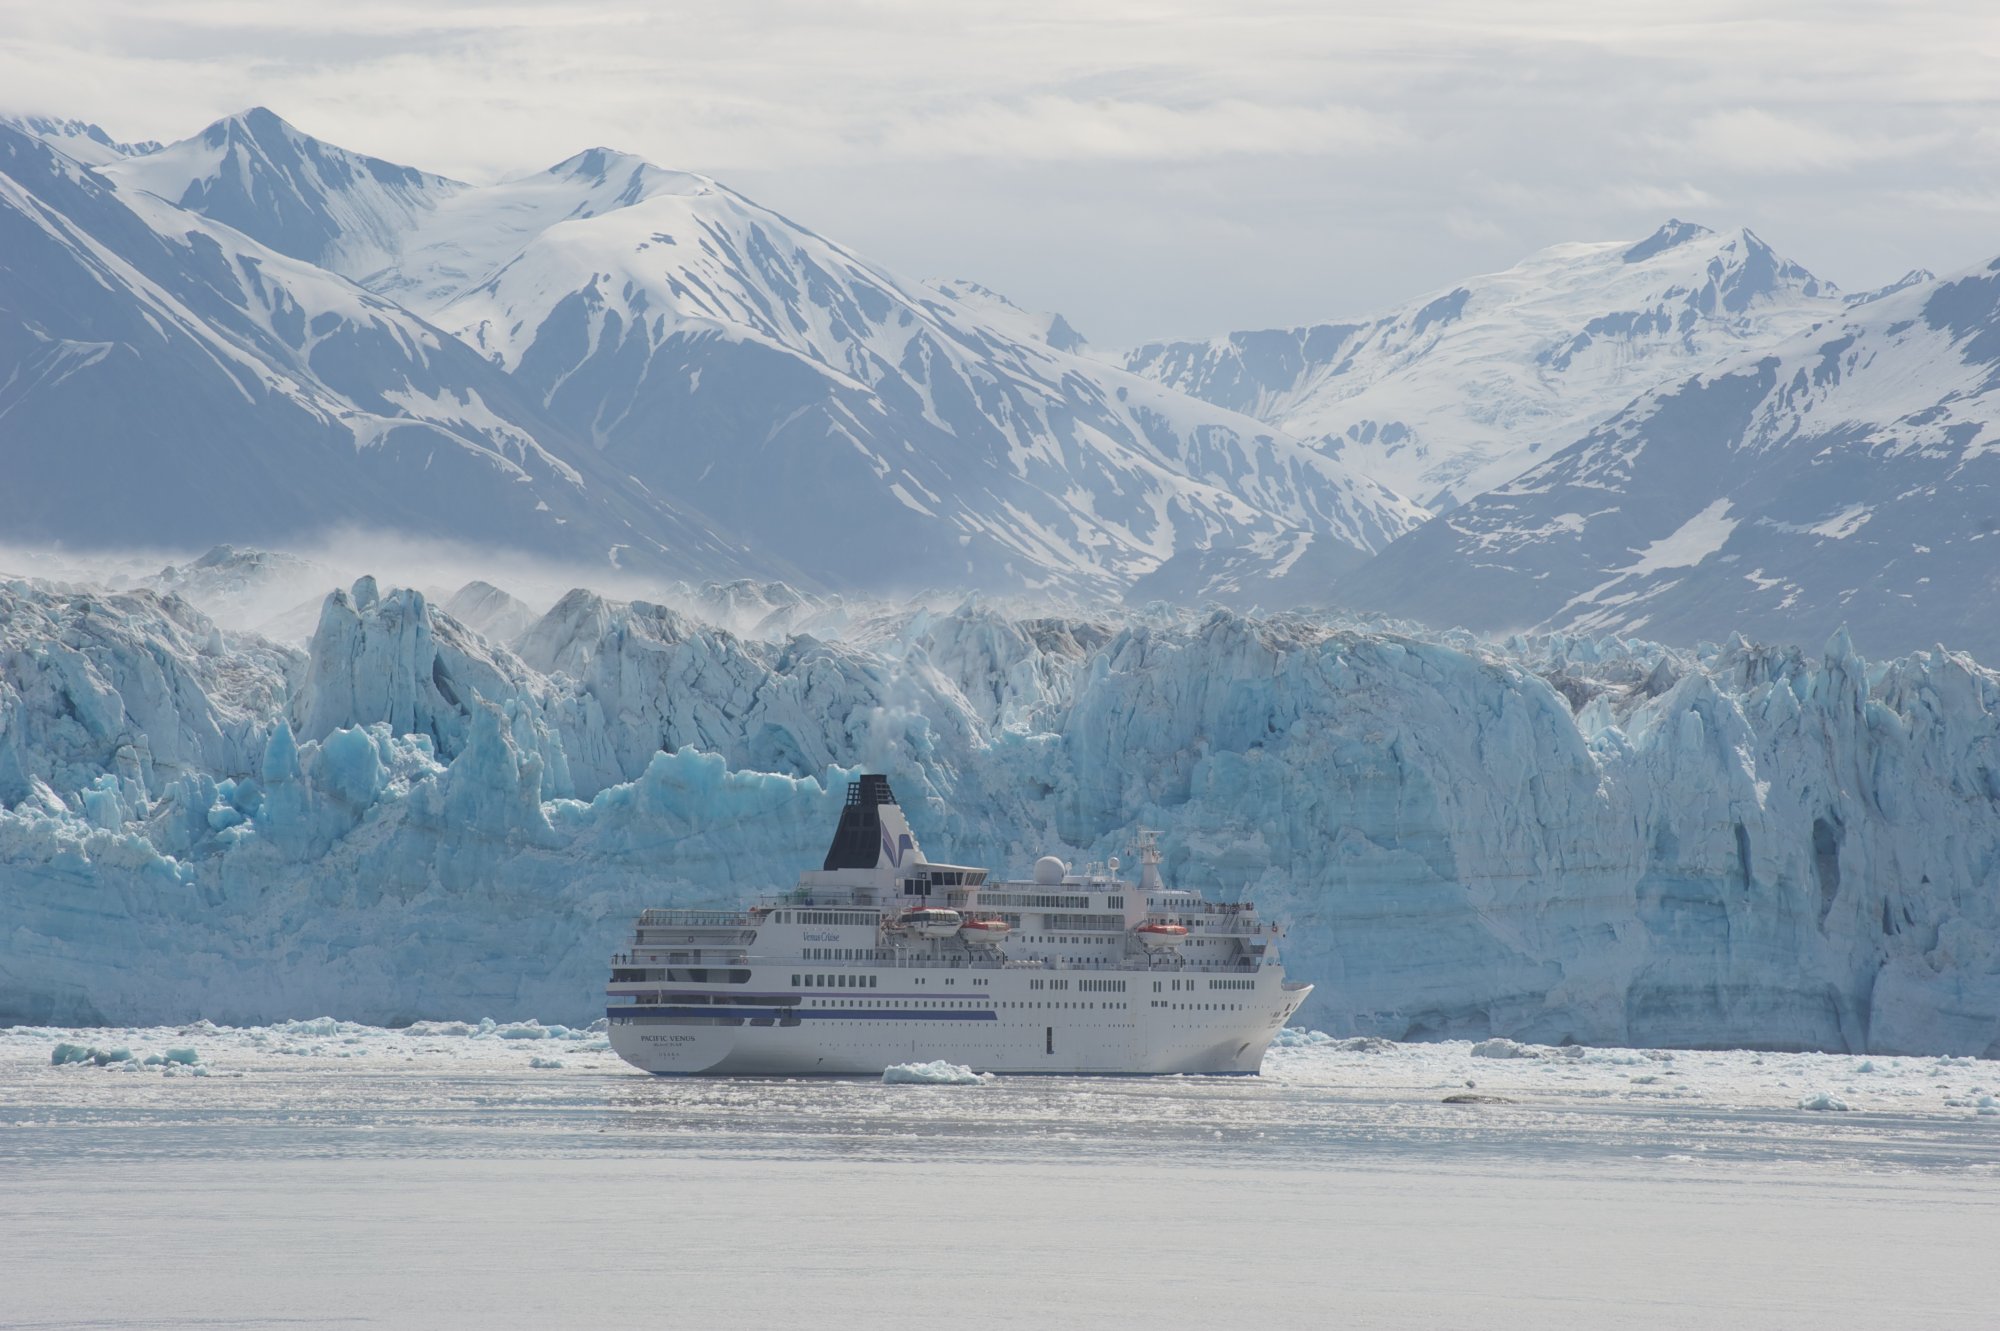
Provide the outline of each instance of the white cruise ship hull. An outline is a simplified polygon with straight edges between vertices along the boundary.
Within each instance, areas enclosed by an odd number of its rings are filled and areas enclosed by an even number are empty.
[[[648,908],[635,921],[628,950],[612,957],[607,1013],[610,1045],[625,1060],[655,1075],[876,1077],[892,1065],[943,1060],[985,1073],[1087,1075],[1253,1074],[1270,1043],[1312,991],[1285,978],[1275,945],[1282,930],[1244,901],[1209,901],[1197,892],[1168,886],[1159,871],[1163,857],[1150,832],[1138,833],[1141,872],[1136,883],[1116,877],[1117,861],[1077,871],[1054,855],[1036,860],[1032,878],[995,882],[982,867],[936,863],[925,856],[882,774],[863,774],[851,783],[823,867],[802,872],[793,890],[743,907]]]
[[[1139,1075],[1241,1075],[1257,1073],[1269,1044],[1311,990],[1309,985],[1286,984],[1274,968],[1248,988],[1208,989],[1204,977],[1124,972],[1128,992],[1120,995],[1029,990],[1029,972],[990,972],[989,993],[976,996],[894,989],[897,970],[880,974],[875,990],[800,994],[779,984],[759,993],[754,981],[739,994],[713,993],[707,1005],[643,1005],[612,1008],[608,1039],[624,1060],[658,1075],[763,1076],[876,1076],[893,1064],[939,1060],[1002,1074]],[[1034,982],[1045,985],[1061,973],[1033,972]],[[1164,985],[1160,994],[1150,992],[1155,978]]]

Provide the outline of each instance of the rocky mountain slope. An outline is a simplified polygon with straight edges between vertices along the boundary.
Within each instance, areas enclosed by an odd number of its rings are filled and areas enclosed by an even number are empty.
[[[1127,353],[1128,369],[1282,428],[1436,510],[1446,509],[1511,479],[1582,435],[1642,392],[1679,380],[1838,316],[1848,304],[1836,288],[1780,255],[1747,229],[1722,234],[1675,219],[1642,241],[1564,244],[1539,252],[1504,272],[1476,277],[1375,317],[1295,328],[1239,332],[1208,341],[1155,343]]]
[[[323,144],[259,108],[157,151],[105,162],[116,200],[163,232],[189,213],[223,249],[275,251],[338,290],[351,278],[413,323],[443,328],[487,362],[450,385],[491,403],[485,384],[504,375],[513,403],[493,410],[550,458],[609,480],[638,509],[674,504],[708,539],[672,522],[635,540],[593,535],[600,549],[686,550],[715,577],[787,566],[830,587],[867,590],[932,584],[1077,594],[1299,599],[1425,518],[1424,510],[1284,433],[1079,355],[1080,339],[1057,320],[1038,321],[972,284],[911,284],[711,180],[596,148],[522,179],[476,188]],[[38,405],[36,435],[55,440],[65,404]],[[764,557],[729,565],[737,532]],[[188,399],[163,404],[172,422],[196,412]],[[67,506],[51,510],[53,526],[81,522]],[[248,535],[233,526],[208,539]]]
[[[138,190],[123,189],[34,136],[0,125],[0,397],[0,527],[10,539],[115,547],[193,545],[223,534],[249,540],[296,540],[339,526],[386,528],[509,546],[595,565],[622,554],[630,564],[692,575],[779,567],[720,536],[714,522],[647,493],[581,446],[511,379],[452,336],[336,275],[271,250],[237,231]]]
[[[1642,633],[1672,641],[1725,638],[1734,627],[1770,640],[1814,641],[1843,624],[1871,652],[1907,651],[1940,641],[1988,660],[2000,658],[2000,633],[1989,611],[2000,589],[2000,274],[1996,262],[1860,303],[1769,350],[1652,391],[1531,471],[1443,516],[1336,586],[1344,604],[1387,607],[1429,622],[1596,633]]]

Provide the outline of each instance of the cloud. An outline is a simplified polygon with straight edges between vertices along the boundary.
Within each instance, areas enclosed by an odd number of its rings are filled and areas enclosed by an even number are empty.
[[[475,181],[539,168],[599,142],[722,178],[896,271],[961,273],[1066,315],[1108,346],[1183,331],[1282,324],[1388,305],[1562,241],[1638,236],[1668,213],[1695,213],[1716,227],[1744,223],[1851,289],[1890,281],[1914,261],[1942,269],[1989,246],[1980,189],[2000,175],[2000,142],[1988,104],[1994,26],[1973,0],[1770,0],[1750,12],[1729,0],[1615,6],[1583,0],[1418,0],[1366,7],[1307,0],[839,0],[696,0],[667,7],[626,0],[431,0],[423,5],[272,0],[0,0],[0,107],[93,119],[119,139],[181,138],[217,117],[260,102],[340,145]],[[1930,192],[1942,206],[1890,215],[1885,202]]]
[[[1942,142],[1938,134],[1895,135],[1856,129],[1845,129],[1778,115],[1754,106],[1714,112],[1698,119],[1678,146],[1692,157],[1737,172],[1805,172],[1846,169],[1859,164],[1924,150]]]
[[[1016,160],[1192,160],[1221,155],[1302,156],[1378,151],[1406,142],[1409,133],[1387,116],[1335,105],[1300,106],[1268,105],[1237,99],[1180,107],[1112,97],[1091,99],[1046,95],[1011,104],[992,100],[915,115],[868,136],[884,153],[921,158],[1004,158]]]
[[[1606,192],[1609,198],[1620,207],[1644,213],[1672,213],[1678,211],[1714,211],[1721,207],[1719,200],[1709,191],[1685,182],[1675,185],[1639,182],[1632,182],[1608,187]]]
[[[2000,215],[2000,188],[1958,186],[1954,185],[1922,190],[1895,191],[1893,197],[1898,206],[1920,211],[1934,210],[1985,217]]]

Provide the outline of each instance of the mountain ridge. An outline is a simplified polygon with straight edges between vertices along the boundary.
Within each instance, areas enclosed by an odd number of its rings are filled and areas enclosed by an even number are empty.
[[[1372,317],[1232,334],[1204,341],[1147,344],[1124,355],[1127,368],[1288,430],[1438,512],[1507,481],[1582,433],[1642,391],[1789,335],[1844,308],[1836,287],[1781,256],[1747,227],[1724,233],[1674,218],[1640,241],[1572,242],[1547,247],[1503,271],[1466,279]]]
[[[1739,626],[1763,638],[1811,642],[1846,626],[1869,652],[1918,649],[1940,643],[1994,659],[2000,639],[1987,614],[2000,579],[2000,494],[2000,258],[1933,282],[1908,285],[1764,350],[1648,393],[1540,465],[1424,526],[1336,584],[1332,596],[1346,605],[1393,605],[1412,618],[1473,628],[1650,635],[1670,640],[1720,639]]]
[[[14,484],[0,489],[0,510],[10,534],[37,539],[131,545],[296,539],[330,527],[386,526],[597,561],[618,545],[663,568],[708,573],[701,549],[739,569],[760,562],[672,504],[629,492],[599,459],[573,446],[513,383],[448,334],[328,271],[271,251],[233,229],[114,182],[37,138],[0,126],[0,246],[18,261],[0,270],[0,355],[17,368],[0,394],[0,450]]]
[[[927,581],[1115,596],[1143,584],[1149,594],[1250,596],[1325,581],[1423,519],[1421,508],[1281,433],[1076,354],[1073,330],[1037,327],[991,293],[908,282],[701,174],[668,170],[614,149],[588,148],[541,172],[475,188],[346,153],[257,110],[228,119],[118,175],[197,209],[238,215],[240,198],[290,187],[300,198],[237,218],[244,228],[344,267],[347,275],[443,327],[492,361],[564,428],[651,494],[674,494],[730,530],[756,531],[778,557],[852,590],[880,584],[884,569],[920,565]],[[366,215],[371,229],[365,251],[327,247],[339,219]],[[380,179],[414,185],[384,203]]]

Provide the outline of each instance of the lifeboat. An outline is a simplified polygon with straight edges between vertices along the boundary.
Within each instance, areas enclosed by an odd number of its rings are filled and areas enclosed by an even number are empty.
[[[1188,931],[1184,925],[1165,923],[1145,923],[1136,926],[1133,932],[1144,947],[1150,950],[1178,947],[1186,938]]]
[[[989,919],[965,919],[960,926],[959,935],[968,942],[996,942],[1002,939],[1010,932],[1011,926],[1004,921],[996,918]]]
[[[895,921],[896,928],[925,939],[943,939],[953,937],[961,929],[962,919],[957,911],[938,908],[914,908],[903,912]]]

